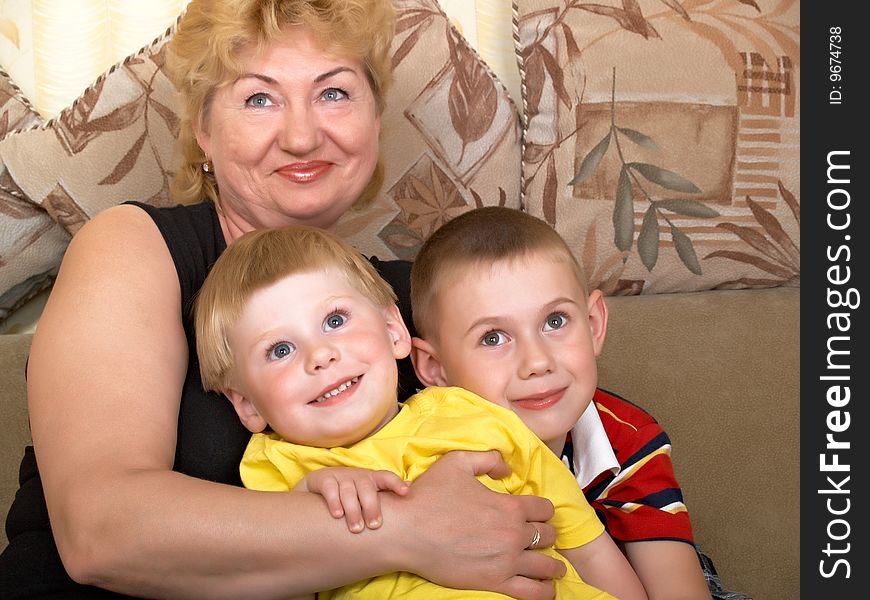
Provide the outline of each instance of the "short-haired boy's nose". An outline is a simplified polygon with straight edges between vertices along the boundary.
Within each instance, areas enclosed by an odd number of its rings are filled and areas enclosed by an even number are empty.
[[[521,344],[519,369],[521,378],[528,378],[543,375],[552,371],[554,363],[553,358],[549,349],[544,341],[538,338],[522,340]]]

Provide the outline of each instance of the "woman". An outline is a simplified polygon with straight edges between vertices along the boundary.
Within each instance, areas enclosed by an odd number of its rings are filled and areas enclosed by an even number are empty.
[[[223,249],[246,231],[297,222],[330,229],[347,209],[377,192],[378,136],[394,18],[389,0],[192,0],[169,49],[169,60],[187,111],[180,141],[183,159],[174,188],[180,200],[204,202],[169,209],[124,205],[105,210],[79,231],[70,246],[33,342],[28,368],[29,406],[35,452],[25,455],[23,486],[9,515],[10,544],[2,556],[0,597],[103,597],[100,588],[143,597],[282,597],[324,589],[385,572],[408,570],[446,586],[489,589],[522,598],[547,598],[553,594],[549,579],[562,575],[561,563],[525,549],[534,538],[539,546],[553,544],[552,507],[546,499],[500,495],[485,490],[471,475],[503,472],[506,466],[493,454],[462,453],[445,456],[403,497],[383,495],[384,526],[354,536],[325,510],[321,498],[305,493],[259,493],[238,487],[238,462],[248,438],[226,399],[201,391],[188,308],[211,265]],[[407,266],[381,265],[399,289],[407,288]]]

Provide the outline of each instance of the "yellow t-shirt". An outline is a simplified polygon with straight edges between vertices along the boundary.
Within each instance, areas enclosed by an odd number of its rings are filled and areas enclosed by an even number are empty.
[[[555,507],[555,516],[550,521],[557,531],[556,548],[564,549],[582,546],[598,537],[604,529],[571,473],[561,461],[514,413],[461,388],[453,387],[430,387],[407,400],[396,417],[375,434],[348,447],[322,448],[297,445],[283,440],[275,434],[255,434],[250,441],[240,466],[242,480],[247,488],[268,491],[289,491],[307,474],[320,468],[339,466],[390,470],[405,480],[413,481],[446,452],[453,450],[498,450],[512,470],[508,477],[496,480],[484,475],[477,478],[493,491],[515,494],[532,494],[550,499]],[[429,599],[507,598],[501,594],[444,588],[410,573],[399,572],[370,579],[319,594],[319,598],[364,598],[379,599],[393,597]],[[541,549],[543,553],[559,558],[569,567],[566,576],[556,582],[557,597],[585,600],[611,598],[608,594],[583,583],[569,562],[552,549]]]

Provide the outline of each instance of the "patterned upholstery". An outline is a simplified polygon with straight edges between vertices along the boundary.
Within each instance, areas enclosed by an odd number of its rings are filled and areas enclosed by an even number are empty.
[[[718,288],[800,285],[799,239],[799,1],[749,0],[661,2],[650,0],[600,4],[544,0],[519,0],[517,17],[525,108],[523,175],[527,211],[547,220],[567,239],[586,268],[590,283],[611,295],[704,290]]]

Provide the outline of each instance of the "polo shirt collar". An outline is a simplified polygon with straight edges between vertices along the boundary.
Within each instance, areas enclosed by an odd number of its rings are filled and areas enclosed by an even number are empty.
[[[596,407],[593,398],[571,432],[573,451],[574,472],[578,482],[583,489],[602,473],[609,470],[615,475],[619,473],[620,467]]]

